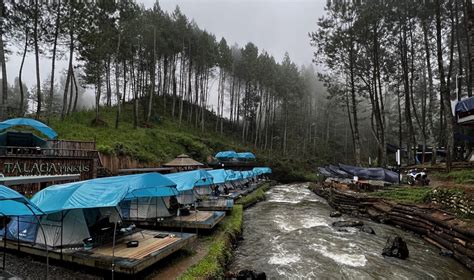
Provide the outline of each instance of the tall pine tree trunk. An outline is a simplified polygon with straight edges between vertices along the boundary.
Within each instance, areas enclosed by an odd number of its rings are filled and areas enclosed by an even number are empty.
[[[47,121],[49,125],[51,115],[53,110],[54,87],[55,73],[56,54],[58,37],[59,33],[60,17],[61,2],[60,0],[57,4],[57,13],[55,25],[54,39],[53,44],[52,64],[51,77],[50,85],[49,100],[48,109],[47,116],[48,114]]]
[[[36,83],[37,89],[36,87],[37,95],[37,102],[36,119],[39,119],[41,115],[42,104],[41,83],[40,75],[39,56],[39,40],[38,36],[39,36],[38,32],[39,10],[39,5],[38,0],[35,0],[35,5],[34,26],[34,43],[35,53],[36,75]],[[3,102],[2,105],[6,105]],[[5,92],[4,97],[6,96]],[[2,101],[4,100],[3,98]]]

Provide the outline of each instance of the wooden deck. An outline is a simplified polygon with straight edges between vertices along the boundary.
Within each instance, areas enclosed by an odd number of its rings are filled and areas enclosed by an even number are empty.
[[[211,229],[215,227],[219,222],[223,220],[225,216],[225,212],[221,211],[191,211],[190,215],[184,216],[173,217],[159,222],[156,224],[160,227],[179,229],[179,228],[192,229]]]
[[[233,207],[234,202],[232,198],[227,199],[223,198],[218,198],[220,199],[210,199],[198,202],[197,207],[200,210],[221,211],[228,211],[232,209]]]
[[[91,250],[77,249],[64,250],[61,257],[60,249],[49,251],[49,258],[55,259],[95,268],[107,270],[111,270],[113,260],[116,273],[135,274],[147,268],[197,239],[195,234],[144,230],[117,239],[114,253],[115,257],[112,257],[113,253],[112,242],[95,248]],[[20,244],[20,251],[34,255],[45,256],[45,250],[41,248],[28,244]],[[14,241],[8,241],[6,246],[10,249],[17,250],[19,245]],[[126,243],[133,240],[139,242],[138,247],[132,248],[127,248]],[[156,237],[163,233],[169,235],[162,238]]]

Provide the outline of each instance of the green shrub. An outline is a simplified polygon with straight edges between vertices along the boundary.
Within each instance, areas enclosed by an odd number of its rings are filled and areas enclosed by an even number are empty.
[[[182,280],[205,279],[221,279],[224,277],[226,265],[230,260],[232,256],[232,244],[241,233],[243,221],[243,209],[241,205],[235,205],[231,212],[217,228],[218,232],[212,242],[208,254],[203,259],[193,266],[188,269],[184,274],[178,278]]]
[[[432,190],[430,187],[404,187],[402,188],[398,188],[390,190],[385,190],[372,193],[372,196],[374,196],[390,200],[397,202],[410,204],[425,203],[430,201],[430,194]]]

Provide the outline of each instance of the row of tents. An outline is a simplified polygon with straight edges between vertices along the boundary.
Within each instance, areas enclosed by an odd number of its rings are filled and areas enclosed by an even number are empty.
[[[14,216],[6,227],[6,234],[8,239],[31,243],[36,245],[55,248],[67,248],[83,246],[84,240],[105,234],[103,228],[115,228],[118,222],[146,219],[153,220],[175,216],[180,208],[195,204],[199,200],[206,196],[213,196],[213,190],[220,188],[234,188],[251,180],[256,180],[263,175],[271,173],[271,168],[261,167],[248,171],[237,171],[220,169],[214,170],[199,170],[175,173],[164,175],[157,173],[151,173],[102,178],[51,186],[35,194],[30,201],[9,188],[0,186],[0,214],[7,216]]]

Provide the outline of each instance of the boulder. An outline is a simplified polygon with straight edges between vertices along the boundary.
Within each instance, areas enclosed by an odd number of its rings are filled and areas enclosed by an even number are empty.
[[[360,226],[360,231],[370,234],[374,234],[375,236],[375,232],[373,228],[369,226],[365,225],[361,227]]]
[[[364,225],[365,224],[361,221],[348,221],[342,220],[344,221],[337,221],[332,223],[332,226],[335,227],[359,227]]]
[[[266,280],[267,278],[265,273],[263,272],[252,270],[245,269],[240,271],[239,271],[236,276],[236,279],[239,280]]]
[[[333,211],[335,212],[331,212],[329,216],[332,217],[341,217],[342,215],[342,213],[338,211]]]
[[[387,240],[387,241],[382,253],[383,256],[394,257],[401,259],[407,259],[409,255],[409,251],[406,243],[401,237],[397,236],[390,236]]]
[[[448,257],[452,257],[454,255],[453,251],[446,249],[441,249],[439,253],[439,255]]]

